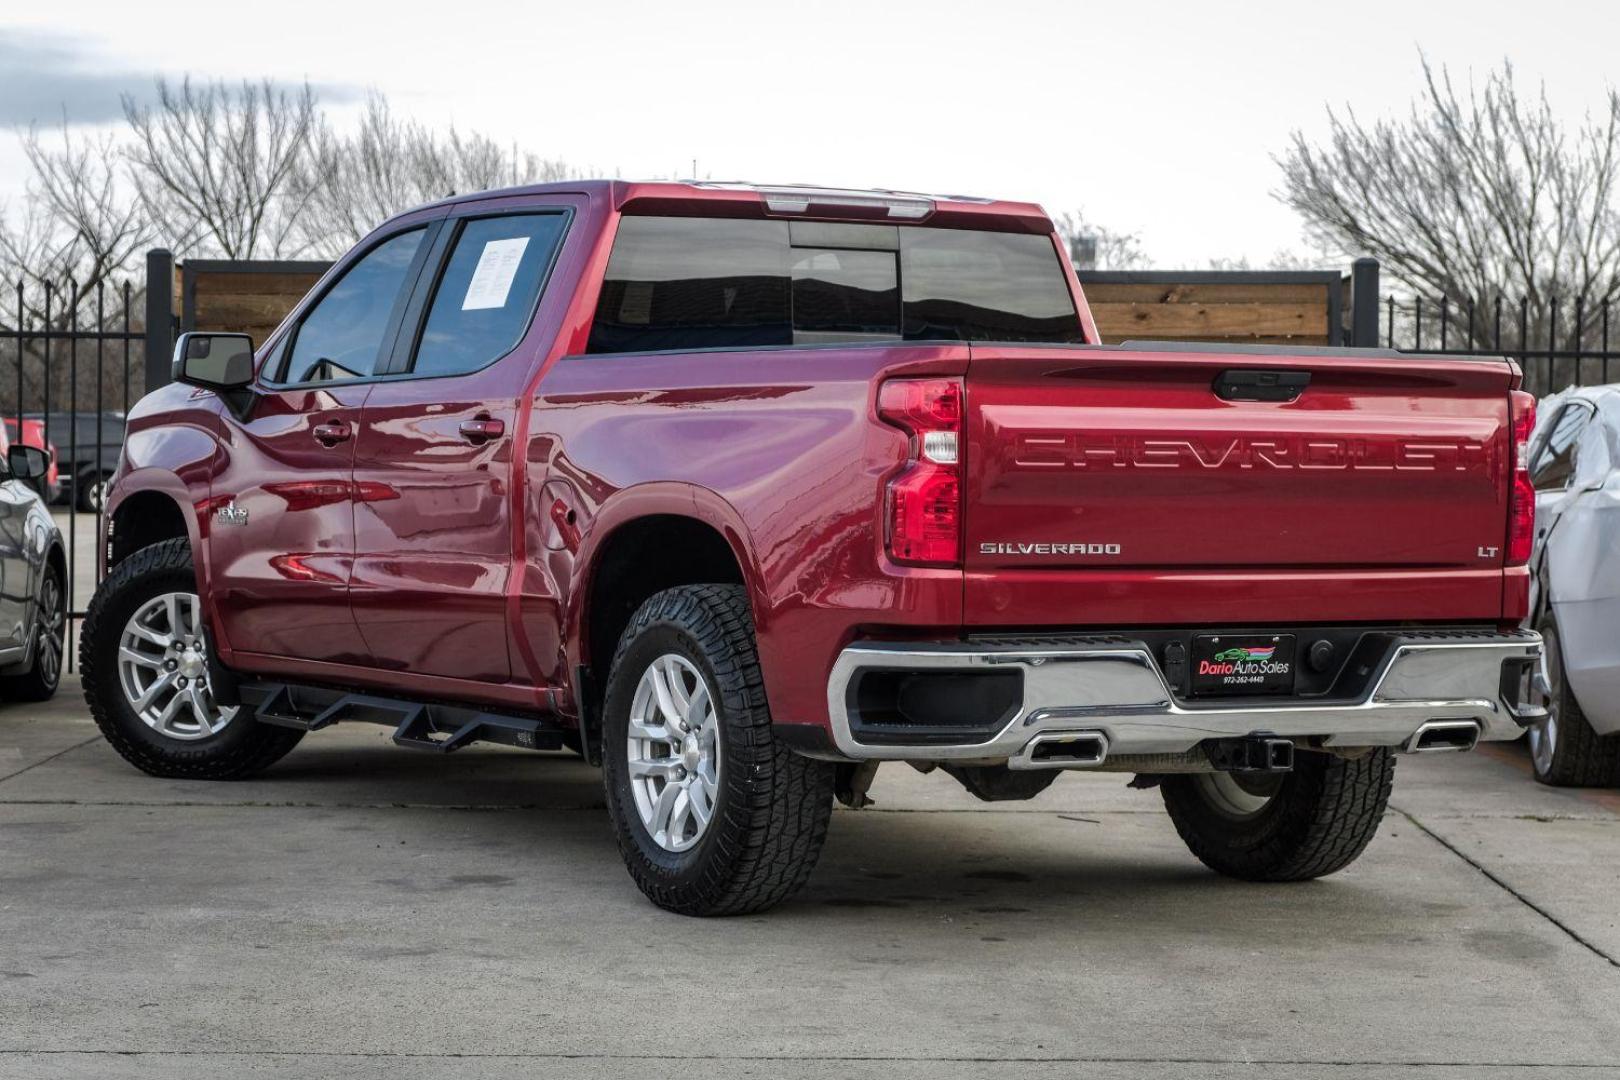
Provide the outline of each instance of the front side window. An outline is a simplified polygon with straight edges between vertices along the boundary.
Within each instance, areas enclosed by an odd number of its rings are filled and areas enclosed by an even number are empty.
[[[509,352],[522,339],[530,322],[549,267],[564,231],[567,216],[560,213],[536,213],[467,220],[439,280],[418,345],[411,372],[418,375],[447,375],[478,370]]]
[[[1080,342],[1084,339],[1062,267],[1049,236],[887,225],[631,216],[621,219],[587,348],[590,353],[774,346],[854,341],[917,340]]]
[[[281,379],[294,385],[367,377],[377,371],[397,306],[403,303],[416,257],[426,234],[426,228],[417,228],[387,239],[353,264],[302,320],[294,335],[290,357]]]

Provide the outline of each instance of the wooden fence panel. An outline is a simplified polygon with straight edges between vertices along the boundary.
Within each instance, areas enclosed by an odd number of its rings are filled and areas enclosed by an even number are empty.
[[[309,292],[330,264],[322,262],[289,262],[194,260],[179,266],[182,329],[188,330],[247,333],[261,345],[298,302]]]
[[[1324,345],[1341,343],[1344,284],[1338,272],[1083,272],[1079,277],[1105,343],[1136,339],[1269,344]],[[190,261],[178,270],[183,329],[248,333],[261,344],[328,268],[328,263]]]
[[[1153,272],[1080,272],[1080,280],[1105,343],[1144,339],[1262,344],[1328,345],[1342,342],[1343,280],[1338,272]]]

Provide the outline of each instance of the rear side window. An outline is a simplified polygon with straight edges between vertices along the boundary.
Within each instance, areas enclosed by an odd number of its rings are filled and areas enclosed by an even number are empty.
[[[587,349],[593,353],[791,345],[849,341],[915,340],[1082,341],[1079,321],[1053,244],[1048,236],[881,225],[691,218],[625,217],[620,223]]]
[[[509,352],[526,333],[548,269],[565,227],[565,214],[541,213],[474,219],[464,222],[436,288],[411,369],[416,375],[446,375],[480,369]]]

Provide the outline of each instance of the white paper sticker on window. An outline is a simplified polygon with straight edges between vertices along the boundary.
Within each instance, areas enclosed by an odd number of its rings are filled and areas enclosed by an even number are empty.
[[[462,310],[499,308],[504,306],[527,244],[528,236],[486,242],[461,306]]]

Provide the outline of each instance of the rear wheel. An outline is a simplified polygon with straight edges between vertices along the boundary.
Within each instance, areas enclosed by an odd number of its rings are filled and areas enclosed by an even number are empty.
[[[773,906],[803,886],[814,866],[825,838],[833,800],[834,767],[796,755],[773,738],[745,590],[733,585],[694,585],[659,592],[642,605],[621,638],[609,677],[603,716],[603,760],[607,802],[626,868],[646,896],[659,906],[683,914],[708,916],[751,913]]]
[[[1213,870],[1237,878],[1258,881],[1308,880],[1341,870],[1359,856],[1375,834],[1390,798],[1395,761],[1389,749],[1379,748],[1353,760],[1316,752],[1298,752],[1293,771],[1286,773],[1203,773],[1166,776],[1161,785],[1164,800],[1176,829],[1193,854]]]
[[[1543,637],[1543,651],[1540,665],[1532,680],[1534,696],[1546,712],[1545,717],[1530,728],[1528,736],[1534,773],[1538,781],[1552,786],[1605,786],[1620,783],[1620,734],[1600,736],[1592,729],[1568,685],[1562,656],[1561,641],[1554,618],[1548,613],[1537,627]]]
[[[100,586],[89,607],[82,632],[80,657],[83,689],[92,714],[106,739],[126,760],[152,775],[177,778],[234,779],[253,775],[286,754],[303,737],[301,731],[260,724],[236,708],[219,705],[213,696],[209,673],[209,648],[188,542],[179,538],[144,548],[123,561]]]
[[[106,472],[94,471],[82,475],[74,484],[73,495],[77,510],[87,513],[100,513],[104,505],[107,486],[111,474]]]

